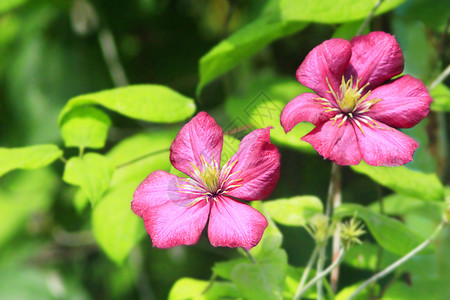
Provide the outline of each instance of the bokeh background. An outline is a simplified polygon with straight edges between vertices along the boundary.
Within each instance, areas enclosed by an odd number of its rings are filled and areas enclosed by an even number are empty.
[[[51,143],[64,147],[57,121],[59,113],[69,99],[79,95],[130,84],[149,83],[164,85],[196,100],[197,111],[207,110],[227,132],[237,137],[250,128],[274,125],[284,104],[306,90],[295,81],[295,71],[311,48],[332,37],[351,38],[361,25],[364,15],[348,21],[306,20],[275,32],[271,38],[242,46],[243,52],[239,59],[230,55],[230,71],[205,84],[199,92],[201,60],[216,45],[271,12],[279,1],[241,0],[27,0],[0,0],[0,147],[15,147]],[[92,230],[95,214],[74,188],[61,180],[64,164],[58,160],[49,167],[32,171],[14,171],[0,178],[0,299],[166,299],[173,284],[182,276],[209,280],[213,263],[241,256],[235,249],[212,248],[204,235],[198,245],[164,250],[153,248],[142,224],[137,230],[140,242],[120,260],[104,250]],[[421,78],[429,87],[450,61],[449,25],[450,3],[446,0],[408,0],[388,12],[375,16],[369,26],[371,31],[380,30],[394,34],[405,54],[405,73]],[[299,136],[313,127],[305,124],[287,138],[279,129],[272,138],[282,153],[282,173],[279,185],[270,200],[298,195],[315,195],[325,200],[331,164],[317,155],[308,144],[299,142]],[[448,153],[450,95],[448,79],[434,89],[435,102],[429,117],[407,133],[421,142],[410,168],[424,172],[435,172],[445,186],[450,184]],[[99,153],[108,153],[121,141],[138,133],[153,133],[163,129],[173,133],[167,137],[168,144],[182,124],[164,125],[134,120],[104,109],[112,121],[106,146]],[[368,205],[393,192],[348,168],[343,168],[343,201]],[[417,259],[417,266],[411,266],[399,275],[406,282],[417,276],[444,278],[450,274],[450,235],[447,231],[441,241],[441,252]],[[284,236],[283,248],[287,251],[290,265],[304,266],[315,244],[303,228],[279,225]],[[440,221],[440,211],[433,208],[402,211],[396,206],[390,212],[425,239]],[[343,266],[340,285],[345,286],[370,275],[372,270],[357,267],[350,262]],[[135,149],[143,155],[153,142],[151,135]],[[117,209],[126,210],[132,195],[123,191],[119,199],[123,204]],[[103,237],[119,244],[127,232]],[[78,155],[77,148],[64,148],[64,158]],[[352,10],[356,7],[338,7],[343,1],[336,0],[330,10]],[[257,26],[236,39],[242,42],[246,35],[259,35]],[[151,171],[137,165],[140,178]],[[121,219],[110,215],[110,222],[120,227]],[[156,158],[167,168],[167,154]],[[374,239],[367,233],[363,240],[370,243]]]

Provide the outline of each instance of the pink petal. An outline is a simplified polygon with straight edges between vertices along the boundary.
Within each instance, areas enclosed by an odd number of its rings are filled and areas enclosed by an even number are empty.
[[[419,80],[409,75],[405,75],[397,79],[381,86],[372,91],[367,100],[377,98],[383,100],[373,105],[365,115],[389,125],[398,128],[409,128],[414,126],[427,116],[432,99],[429,94],[424,84]]]
[[[383,32],[372,32],[366,35],[354,37],[350,42],[352,47],[352,55],[346,71],[346,77],[349,78],[351,74],[354,79],[359,78],[361,79],[359,86],[363,86],[367,83],[370,83],[366,90],[371,90],[397,75],[402,73],[404,65],[404,60],[402,52],[394,36]]]
[[[363,123],[361,123],[364,133],[364,135],[360,130],[356,130],[358,141],[364,161],[369,165],[378,166],[397,166],[405,164],[412,161],[414,153],[418,146],[418,144],[415,140],[401,132],[382,123],[378,123],[381,128],[376,127],[372,128]]]
[[[336,112],[325,112],[326,109],[317,100],[318,96],[316,94],[308,93],[303,93],[295,98],[286,105],[283,110],[281,114],[281,124],[284,129],[286,133],[290,131],[299,123],[305,121],[309,122],[315,125],[322,123],[336,115]]]
[[[184,179],[164,171],[155,171],[150,174],[137,188],[133,196],[133,199],[131,203],[131,207],[134,213],[143,218],[144,213],[150,208],[164,204],[167,202],[172,202],[176,203],[180,206],[186,206],[200,196],[199,193],[186,193],[184,190],[189,189],[189,185]],[[191,190],[195,190],[195,188],[190,188]],[[184,191],[180,193],[181,189]]]
[[[180,206],[173,202],[169,201],[161,205],[153,207],[144,213],[144,221],[145,227],[152,240],[154,246],[160,248],[168,248],[183,245],[191,245],[197,243],[206,224],[210,209],[210,203],[206,201],[200,201],[191,206]]]
[[[224,196],[219,196],[216,200],[212,202],[210,217],[208,228],[208,234],[211,244],[216,247],[242,247],[248,250],[257,245],[261,239],[265,229],[268,225],[266,218],[260,212],[248,205]]]
[[[222,129],[208,113],[204,112],[200,112],[189,122],[181,129],[171,146],[170,152],[170,159],[173,166],[177,169],[189,175],[192,168],[191,163],[201,168],[202,164],[201,160],[201,156],[203,156],[209,164],[213,158],[218,162],[220,162],[223,140],[223,134]]]
[[[243,138],[239,146],[239,150],[230,160],[231,163],[237,160],[231,172],[235,174],[229,178],[234,181],[225,187],[227,191],[227,195],[245,200],[261,200],[269,196],[275,187],[278,181],[280,173],[280,156],[277,148],[270,141],[270,132],[271,126],[263,129],[256,129]],[[229,185],[238,185],[236,188]]]
[[[351,56],[351,46],[349,42],[345,40],[336,38],[328,40],[317,46],[308,54],[298,69],[296,73],[297,78],[300,83],[310,88],[322,97],[333,99],[328,92],[330,89],[326,80],[327,77],[334,91],[337,92],[341,83],[341,80]]]
[[[308,134],[301,139],[311,144],[316,151],[325,158],[331,160],[340,165],[355,165],[360,163],[361,159],[361,153],[357,141],[354,125],[348,120],[343,123],[339,128],[339,125],[342,119],[338,119],[333,126],[333,121],[328,121],[318,126]]]

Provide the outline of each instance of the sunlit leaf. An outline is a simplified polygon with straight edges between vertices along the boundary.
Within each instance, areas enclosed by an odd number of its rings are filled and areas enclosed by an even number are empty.
[[[431,92],[431,95],[433,99],[433,101],[431,104],[431,109],[435,111],[450,111],[450,89],[445,85],[441,83],[442,84],[438,84]]]
[[[444,198],[444,190],[442,185],[435,173],[428,174],[414,171],[403,166],[395,167],[391,167],[371,166],[363,162],[362,162],[356,166],[352,166],[353,170],[359,173],[365,174],[378,183],[393,190],[397,193],[428,201],[442,201]]]
[[[434,279],[432,280],[420,281],[416,281],[412,284],[408,285],[406,283],[398,281],[391,285],[383,295],[383,299],[390,300],[411,300],[434,299],[450,299],[450,291],[448,283],[448,279]]]
[[[0,1],[0,14],[5,13],[13,9],[22,5],[28,1],[26,0],[4,0]]]
[[[279,0],[279,13],[283,20],[293,20],[311,22],[325,23],[330,24],[348,22],[362,19],[367,17],[373,8],[376,2],[372,0],[362,0],[358,1],[346,0],[324,0],[320,1],[298,0]],[[407,0],[391,0],[389,1],[384,1],[376,11],[376,15],[378,15],[388,11],[396,7]]]
[[[286,22],[273,18],[267,17],[263,17],[249,24],[218,44],[205,55],[201,59],[199,63],[200,81],[197,87],[197,94],[199,94],[204,86],[208,83],[232,69],[242,61],[250,57],[273,41],[284,36],[291,34],[304,28],[307,23],[299,22]]]
[[[0,218],[1,222],[0,231],[0,246],[26,224],[32,214],[47,209],[52,202],[58,181],[55,175],[49,169],[40,169],[34,171],[22,172],[11,178],[8,178],[1,182],[0,189]]]
[[[384,250],[381,253],[378,245],[370,243],[364,243],[359,245],[355,245],[348,249],[344,258],[344,263],[354,268],[366,270],[375,271],[378,266],[380,270],[385,268],[400,257]],[[380,257],[381,261],[382,262],[378,262],[378,257]]]
[[[302,151],[310,152],[314,151],[310,144],[299,139],[313,129],[313,125],[307,122],[303,122],[297,125],[293,130],[286,134],[280,124],[280,119],[281,111],[288,102],[300,94],[311,91],[297,82],[295,79],[284,79],[268,77],[255,79],[251,84],[247,91],[241,96],[233,96],[227,99],[225,108],[228,115],[232,122],[224,127],[225,132],[241,139],[249,129],[262,128],[269,126],[274,127],[271,131],[271,139],[273,143]]]
[[[82,107],[77,107],[69,111],[63,118],[60,123],[62,137],[66,147],[95,148],[100,148],[104,147],[107,137],[108,130],[111,123],[110,119],[107,114],[96,108],[88,106],[84,106]]]
[[[131,209],[131,203],[135,189],[150,173],[156,170],[168,170],[170,166],[169,154],[168,150],[175,134],[179,130],[164,130],[155,132],[138,134],[122,141],[107,154],[108,159],[117,167],[111,182],[111,188],[94,209],[92,217],[92,224],[95,236],[99,244],[109,257],[118,264],[122,263],[133,248],[146,233],[142,219],[134,214]],[[151,243],[149,238],[147,243]]]
[[[82,95],[70,99],[62,111],[59,117],[59,124],[63,121],[67,113],[75,107],[87,105],[100,105],[111,110],[131,118],[158,123],[173,123],[185,120],[195,112],[196,107],[193,100],[165,86],[147,84],[149,85],[135,85],[107,90],[95,93]]]
[[[323,212],[323,207],[322,203],[319,198],[312,196],[298,196],[293,198],[283,199],[279,199],[271,201],[264,202],[264,207],[266,211],[271,217],[276,222],[286,226],[305,226],[308,220],[315,215]]]
[[[76,157],[69,159],[65,167],[63,176],[63,180],[70,184],[80,186],[93,205],[95,206],[109,187],[115,168],[109,159],[99,154],[93,153],[86,153],[82,158]]]
[[[423,240],[417,234],[406,227],[405,225],[398,221],[359,205],[353,204],[344,204],[338,207],[333,217],[337,219],[344,217],[351,217],[355,216],[363,220],[371,234],[373,235],[378,244],[387,250],[395,254],[404,255],[419,245]]]
[[[214,273],[224,279],[231,280],[231,274],[234,268],[239,265],[244,263],[248,263],[250,258],[246,258],[242,257],[241,258],[237,258],[226,261],[216,262],[213,267],[212,269]]]
[[[241,264],[237,265],[233,270],[231,275],[232,281],[236,286],[238,290],[245,298],[250,300],[257,299],[261,300],[268,299],[282,299],[282,291],[287,268],[287,256],[284,250],[278,249],[270,254],[270,258],[263,262],[259,262],[255,264],[251,263]]]
[[[38,145],[34,146],[31,146],[19,148],[0,148],[0,176],[12,170],[17,169],[34,169],[44,167],[50,164],[62,156],[62,152],[57,146],[53,145]]]
[[[347,286],[342,289],[336,294],[335,299],[336,300],[347,300],[356,290],[360,285],[364,283],[363,281],[362,281],[355,284]],[[357,295],[352,299],[356,300],[366,300],[370,298],[370,291],[371,287],[367,287],[364,289]],[[379,287],[376,283],[374,290],[376,294],[378,290],[379,292]]]
[[[336,31],[334,32],[332,37],[335,38],[340,38],[348,40],[351,40],[356,34],[360,28],[363,22],[364,21],[355,21],[351,22],[347,22],[338,27]],[[366,34],[369,33],[369,29],[368,26],[367,26],[362,34]]]
[[[229,299],[236,299],[240,297],[234,285],[230,283],[226,282],[215,282],[207,289],[206,289],[210,283],[207,281],[190,278],[181,278],[173,285],[168,296],[168,300],[184,300],[188,299],[197,300]]]
[[[144,236],[145,232],[144,225],[142,219],[135,215],[131,209],[131,200],[136,187],[135,183],[126,183],[112,189],[103,197],[101,202],[95,207],[92,216],[92,225],[95,237],[97,241],[102,248],[111,259],[118,264],[122,263],[139,240]]]

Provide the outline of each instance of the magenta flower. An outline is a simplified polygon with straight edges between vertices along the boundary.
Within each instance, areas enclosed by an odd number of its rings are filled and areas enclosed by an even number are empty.
[[[378,166],[397,166],[410,162],[418,144],[415,140],[394,128],[411,128],[427,116],[432,99],[423,83],[412,76],[406,75],[393,79],[403,71],[404,58],[401,49],[393,36],[383,32],[373,32],[364,36],[356,36],[349,42],[342,39],[330,39],[315,47],[307,56],[298,69],[296,75],[299,82],[318,94],[306,93],[300,95],[287,104],[281,113],[281,123],[285,131],[289,132],[298,122],[307,121],[317,126],[311,132],[301,139],[309,142],[320,155],[341,165],[357,165],[363,159],[368,164]]]
[[[211,116],[204,112],[200,112],[180,130],[170,149],[170,161],[175,168],[189,176],[185,179],[162,171],[154,171],[136,189],[131,206],[133,212],[144,219],[145,227],[155,246],[161,248],[196,244],[209,218],[208,235],[212,246],[241,247],[249,249],[258,244],[268,223],[264,216],[259,211],[235,199],[250,200],[260,200],[269,196],[278,182],[280,166],[278,149],[270,142],[270,127],[254,130],[241,141],[238,151],[228,161],[221,165],[220,161],[223,141],[223,131]]]

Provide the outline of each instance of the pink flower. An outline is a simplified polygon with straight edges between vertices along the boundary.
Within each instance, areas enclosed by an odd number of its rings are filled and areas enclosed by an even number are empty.
[[[258,244],[268,223],[264,216],[259,211],[235,199],[250,200],[260,200],[269,196],[278,182],[280,166],[278,149],[270,142],[270,127],[253,131],[241,141],[238,151],[224,164],[220,164],[223,140],[222,128],[206,112],[201,112],[180,130],[171,147],[170,160],[175,168],[189,176],[185,179],[162,171],[154,171],[136,189],[131,206],[133,212],[144,219],[145,227],[156,247],[167,248],[182,245],[196,244],[209,218],[208,235],[212,246],[241,247],[249,249]]]
[[[403,71],[404,58],[401,49],[393,36],[383,32],[373,32],[364,36],[356,36],[349,42],[342,39],[330,39],[315,47],[307,56],[298,69],[296,75],[299,82],[318,94],[308,93],[301,94],[286,105],[281,114],[281,123],[285,131],[289,132],[298,122],[307,121],[317,126],[301,140],[309,142],[320,155],[341,165],[357,165],[362,160],[371,165],[397,166],[410,162],[418,144],[415,140],[394,128],[412,128],[427,115],[432,100],[423,83],[414,77],[407,75],[392,79]]]

